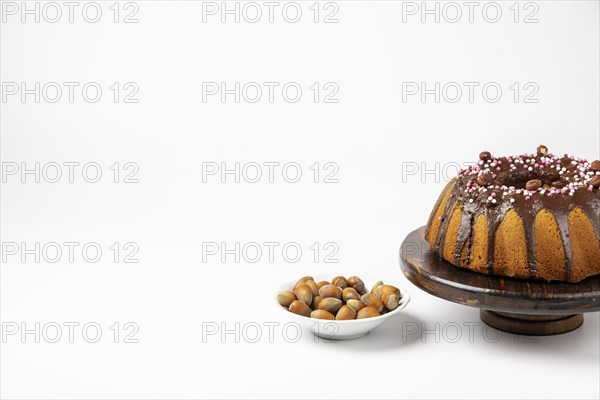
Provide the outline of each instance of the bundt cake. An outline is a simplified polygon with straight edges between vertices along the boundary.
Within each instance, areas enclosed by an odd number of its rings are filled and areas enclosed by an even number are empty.
[[[518,156],[496,157],[485,151],[480,154],[478,163],[460,171],[446,186],[437,200],[426,227],[425,238],[431,247],[440,257],[454,265],[486,274],[551,281],[577,282],[600,273],[600,160],[590,162],[570,155],[558,156],[548,153],[547,146],[538,146],[537,154],[526,154]]]

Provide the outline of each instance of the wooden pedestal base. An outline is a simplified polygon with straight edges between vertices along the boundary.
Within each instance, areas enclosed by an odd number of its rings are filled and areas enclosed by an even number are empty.
[[[481,309],[480,314],[481,320],[490,326],[503,331],[524,335],[552,335],[566,333],[575,330],[583,324],[583,314],[553,315],[538,315],[507,313],[490,311]]]
[[[400,250],[400,265],[405,275],[414,285],[431,294],[446,300],[465,305],[480,308],[480,317],[487,324],[497,329],[513,333],[527,335],[550,335],[566,333],[576,329],[583,324],[583,313],[600,311],[600,275],[593,276],[578,283],[550,282],[527,280],[481,274],[467,269],[457,267],[440,258],[429,246],[424,238],[424,227],[411,232],[405,239]]]

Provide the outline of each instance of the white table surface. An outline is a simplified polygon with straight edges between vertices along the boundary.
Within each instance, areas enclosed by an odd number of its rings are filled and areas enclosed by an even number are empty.
[[[539,1],[519,4],[519,22],[514,22],[513,2],[497,2],[502,14],[498,23],[487,22],[480,12],[487,3],[481,2],[469,23],[465,4],[457,3],[464,17],[454,24],[442,13],[439,24],[411,13],[422,2],[352,1],[320,2],[319,23],[313,22],[312,2],[298,2],[303,18],[292,24],[275,11],[274,22],[220,21],[219,15],[202,15],[217,3],[140,1],[119,5],[119,23],[113,22],[112,2],[98,2],[103,14],[98,23],[86,22],[77,7],[73,21],[20,20],[22,10],[2,9],[0,79],[4,83],[1,110],[1,157],[5,174],[1,195],[1,230],[4,258],[1,270],[1,394],[3,398],[503,398],[598,398],[600,394],[600,321],[598,313],[586,314],[583,327],[565,335],[537,338],[501,333],[482,324],[476,309],[447,302],[420,291],[403,277],[397,262],[400,242],[412,230],[424,224],[444,182],[484,149],[498,155],[531,152],[542,142],[553,151],[594,159],[600,157],[599,122],[599,4],[595,1]],[[305,331],[298,337],[273,304],[272,292],[283,282],[311,274],[368,276],[406,287],[413,299],[402,314],[366,337],[350,342],[324,343]],[[233,84],[276,82],[279,89],[291,81],[304,90],[298,103],[287,102],[277,88],[272,104],[265,95],[256,103],[249,103],[250,91],[237,104],[230,94],[223,104],[218,95],[201,99],[207,82]],[[30,88],[56,82],[96,83],[104,90],[98,103],[87,102],[77,88],[72,104],[65,96],[54,104],[48,91],[37,104],[32,96],[7,95],[12,83]],[[57,263],[48,262],[54,255],[12,255],[10,243],[31,248],[38,242],[50,252],[49,243],[79,242],[72,264],[65,253]],[[465,91],[456,104],[451,92],[441,93],[440,103],[405,92],[424,81],[427,88],[455,83]],[[98,163],[103,175],[97,183],[86,183],[78,168],[70,184],[64,162]],[[247,167],[238,184],[231,175],[202,177],[202,170],[220,165]],[[233,256],[203,255],[213,242],[233,249],[236,242],[247,250],[236,263]],[[79,250],[87,243],[97,243],[103,254],[96,264],[85,260]],[[34,168],[37,161],[45,173],[37,184],[33,175],[7,174],[13,166]],[[279,168],[290,162],[303,172],[298,183],[287,183]],[[496,103],[484,99],[480,89],[487,84],[501,88],[502,95]],[[136,103],[123,103],[127,82],[137,85]],[[54,162],[62,166],[63,178],[57,183],[47,182]],[[129,241],[137,245],[136,263],[123,263]],[[263,178],[257,183],[248,182],[254,162],[262,166]],[[337,87],[336,103],[323,103],[323,96]],[[473,102],[469,102],[465,82],[476,82]],[[39,322],[40,341],[31,333],[21,337],[22,328],[34,329]],[[265,163],[279,163],[270,184]],[[138,183],[122,182],[136,165]],[[338,23],[323,23],[324,13],[335,12]],[[252,243],[259,243],[263,256],[255,263]],[[139,23],[124,24],[121,19],[133,11]],[[116,264],[110,246],[117,241],[121,250]],[[113,102],[112,83],[119,82],[119,102]],[[320,102],[313,102],[313,83],[319,82]],[[335,170],[336,183],[324,183],[325,175]],[[272,263],[265,242],[276,242]],[[76,323],[71,344],[66,323]],[[320,174],[315,184],[312,166],[318,161]],[[118,184],[113,182],[114,163],[119,162]],[[532,13],[538,23],[523,23],[524,16]],[[291,263],[296,247],[303,251],[299,260]],[[95,327],[100,327],[103,335],[93,344]],[[52,344],[57,324],[63,336]],[[514,102],[515,82],[519,88],[519,102]],[[324,261],[333,250],[335,263]],[[441,2],[440,10],[453,11]]]

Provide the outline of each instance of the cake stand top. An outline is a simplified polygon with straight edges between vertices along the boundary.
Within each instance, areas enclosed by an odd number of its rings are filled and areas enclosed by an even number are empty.
[[[501,312],[535,314],[541,315],[579,313],[600,311],[600,275],[588,278],[578,283],[548,282],[512,278],[482,274],[452,265],[433,252],[424,238],[425,227],[421,227],[408,235],[403,242],[400,251],[400,265],[406,277],[419,288],[440,298],[461,304]]]

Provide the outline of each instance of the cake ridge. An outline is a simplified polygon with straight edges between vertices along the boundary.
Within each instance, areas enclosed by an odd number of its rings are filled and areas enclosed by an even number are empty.
[[[483,214],[487,222],[487,258],[484,265],[488,274],[510,272],[521,278],[530,279],[562,280],[572,282],[600,273],[600,258],[593,260],[600,250],[600,160],[590,163],[586,160],[566,155],[559,157],[548,153],[546,146],[539,146],[536,154],[525,154],[520,156],[494,157],[488,152],[481,152],[479,164],[462,170],[446,186],[440,195],[429,218],[425,236],[434,251],[443,258],[457,266],[473,269],[471,255],[473,251],[476,220]],[[505,260],[496,260],[497,245],[507,247],[502,243],[497,243],[497,233],[506,216],[512,210],[518,215],[524,237],[526,272],[514,272],[516,267]],[[543,227],[550,230],[555,229],[560,236],[563,247],[563,261],[554,263],[562,266],[562,276],[558,277],[556,269],[546,272],[549,267],[539,265],[535,249],[544,247],[545,243],[536,243],[536,219],[541,210],[547,210],[553,218],[553,226]],[[592,226],[594,233],[589,239],[589,244],[576,243],[578,251],[583,251],[585,265],[574,265],[573,245],[569,227],[569,217],[574,209],[580,209]],[[449,237],[448,230],[456,212],[461,212],[456,236]],[[443,211],[439,217],[437,231],[432,231],[435,216],[439,214],[440,209],[447,196]],[[518,248],[505,252],[514,258]],[[510,227],[516,235],[521,227]],[[454,246],[451,252],[445,250],[448,245]],[[457,227],[454,221],[452,231]]]

